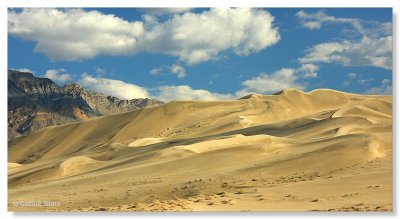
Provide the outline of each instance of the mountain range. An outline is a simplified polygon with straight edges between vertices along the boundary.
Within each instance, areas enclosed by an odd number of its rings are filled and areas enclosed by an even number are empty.
[[[123,100],[97,92],[86,90],[77,84],[68,84],[62,87],[58,85],[50,79],[46,78],[36,77],[31,73],[12,70],[8,70],[8,139],[10,140],[20,136],[25,135],[46,127],[82,121],[95,117],[127,112],[140,108],[159,105],[164,103],[156,99],[142,98],[127,100]]]

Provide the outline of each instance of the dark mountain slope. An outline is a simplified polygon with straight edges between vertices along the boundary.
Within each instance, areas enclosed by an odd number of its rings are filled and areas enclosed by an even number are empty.
[[[8,136],[9,140],[35,131],[45,127],[70,123],[80,121],[99,116],[132,111],[139,108],[163,104],[163,102],[153,99],[142,98],[129,100],[119,100],[118,98],[109,96],[91,91],[88,91],[76,84],[70,84],[60,87],[51,80],[47,78],[42,78],[36,77],[31,73],[8,70]]]

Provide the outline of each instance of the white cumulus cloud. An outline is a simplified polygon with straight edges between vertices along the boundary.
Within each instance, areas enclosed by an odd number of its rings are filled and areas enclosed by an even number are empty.
[[[272,24],[274,17],[265,11],[256,9],[240,8],[233,9],[225,8],[214,8],[199,14],[187,12],[181,15],[176,15],[172,18],[162,23],[157,22],[149,27],[149,33],[145,39],[145,44],[150,46],[149,51],[155,52],[164,53],[178,57],[189,65],[211,60],[217,59],[219,52],[226,50],[231,49],[238,55],[247,55],[261,50],[278,42],[280,38],[278,31]]]
[[[100,55],[134,55],[142,52],[159,53],[177,57],[189,65],[217,59],[221,51],[232,50],[236,55],[245,56],[257,52],[277,43],[280,38],[278,30],[273,24],[274,17],[265,10],[244,8],[215,8],[199,13],[186,12],[181,14],[177,14],[161,21],[156,16],[144,15],[143,20],[135,21],[128,21],[110,14],[107,15],[94,10],[88,11],[81,9],[24,8],[21,12],[10,10],[8,14],[8,33],[24,39],[36,42],[35,51],[43,53],[53,61],[68,61],[90,59]]]
[[[320,29],[323,23],[336,23],[349,24],[355,27],[358,31],[362,31],[363,29],[361,22],[359,19],[347,18],[339,18],[332,16],[327,15],[324,11],[319,11],[312,13],[307,13],[302,10],[295,14],[303,26],[303,27],[307,28],[311,30],[318,29]]]
[[[392,67],[392,48],[391,23],[382,23],[371,21],[365,21],[353,18],[340,18],[328,15],[321,11],[313,13],[307,13],[303,11],[299,11],[296,15],[304,27],[310,29],[317,29],[321,28],[322,24],[347,24],[353,27],[355,32],[360,36],[358,40],[339,40],[317,44],[306,50],[307,54],[299,59],[300,63],[316,63],[320,62],[325,63],[336,63],[345,66],[372,66],[390,70]]]
[[[73,78],[71,74],[67,73],[66,69],[62,68],[60,69],[51,69],[47,70],[44,76],[45,77],[50,79],[60,84],[64,84],[73,80]]]
[[[314,63],[318,62],[331,63],[338,63],[347,66],[373,66],[388,69],[392,69],[392,36],[388,36],[377,39],[372,39],[364,36],[360,41],[354,42],[346,40],[339,42],[331,42],[318,44],[307,50],[307,54],[298,60],[302,63]]]
[[[162,73],[163,69],[162,67],[158,67],[151,69],[150,72],[151,75],[158,75]]]
[[[182,78],[186,76],[186,72],[185,68],[181,67],[183,66],[176,65],[172,65],[170,68],[170,69],[172,73],[177,75],[178,78]]]
[[[315,22],[315,21],[313,22],[306,22],[302,25],[305,27],[311,30],[318,29],[322,28],[321,27],[321,23],[319,22]]]
[[[90,90],[102,93],[122,99],[146,98],[149,97],[148,91],[144,88],[134,84],[128,83],[118,80],[92,76],[84,72],[78,82],[81,86],[89,90]]]
[[[307,85],[301,82],[300,79],[315,77],[318,75],[319,66],[312,64],[304,64],[296,68],[283,68],[270,74],[265,73],[261,73],[257,76],[244,81],[241,84],[243,88],[233,93],[217,93],[202,89],[194,89],[187,85],[175,86],[161,86],[157,88],[157,93],[154,97],[163,101],[178,100],[223,100],[236,99],[252,93],[269,94],[288,88],[296,88],[302,90],[306,90]]]
[[[319,66],[314,64],[309,64],[310,63],[306,64],[302,64],[297,70],[298,71],[302,73],[303,73],[303,77],[307,78],[311,78],[319,76],[318,75]]]
[[[176,75],[179,78],[184,78],[186,75],[186,70],[183,66],[175,64],[173,65],[164,65],[157,67],[154,68],[150,70],[150,75],[160,75],[164,73],[165,72],[169,72]]]
[[[129,22],[117,17],[113,15],[106,15],[96,11],[86,11],[82,9],[63,9],[41,8],[24,8],[21,12],[9,11],[8,16],[8,32],[13,35],[36,42],[34,50],[43,53],[54,61],[59,61],[64,60],[68,61],[93,58],[99,55],[127,55],[137,52],[137,39],[143,35],[145,30],[142,22]]]
[[[307,87],[303,83],[298,82],[299,76],[297,76],[298,70],[290,68],[283,68],[271,74],[261,73],[258,76],[243,82],[244,89],[240,90],[235,93],[239,96],[243,96],[252,93],[259,93],[263,94],[272,93],[288,88],[297,88],[303,90]]]
[[[226,94],[214,93],[207,90],[199,89],[194,89],[187,85],[182,85],[180,86],[160,86],[158,89],[158,94],[154,97],[160,100],[168,102],[168,101],[175,100],[213,100],[230,99],[234,99],[237,97],[231,94]]]

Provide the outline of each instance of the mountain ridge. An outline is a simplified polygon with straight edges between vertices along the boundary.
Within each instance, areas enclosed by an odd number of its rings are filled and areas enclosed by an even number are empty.
[[[8,139],[10,140],[20,136],[25,135],[46,127],[65,124],[82,121],[91,118],[118,113],[127,112],[140,108],[163,104],[163,102],[155,99],[141,98],[129,100],[125,100],[92,91],[86,90],[77,84],[68,84],[63,87],[59,86],[50,79],[46,78],[36,77],[31,73],[12,70],[8,70]]]

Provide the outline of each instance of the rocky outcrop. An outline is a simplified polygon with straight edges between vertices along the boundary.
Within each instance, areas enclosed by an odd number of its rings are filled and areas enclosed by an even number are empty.
[[[96,115],[107,115],[131,111],[136,109],[145,107],[149,106],[158,105],[162,104],[163,102],[153,99],[143,98],[127,100],[121,100],[115,97],[109,96],[99,93],[91,91],[88,91],[84,89],[77,84],[69,84],[64,86],[64,91],[70,95],[75,98],[82,98],[89,106],[93,110]]]
[[[163,102],[153,99],[144,98],[128,100],[124,100],[91,91],[88,91],[76,84],[71,84],[60,87],[51,80],[46,78],[35,77],[32,73],[8,70],[8,138],[9,140],[35,131],[46,127],[82,121],[91,118],[99,116],[126,112],[145,107],[163,104]]]

